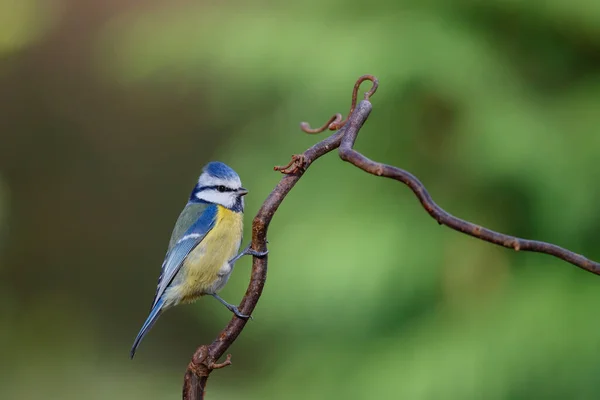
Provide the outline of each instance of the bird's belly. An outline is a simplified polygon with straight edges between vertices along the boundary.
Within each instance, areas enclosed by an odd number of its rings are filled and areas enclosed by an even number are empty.
[[[240,247],[242,235],[242,215],[225,209],[219,211],[219,220],[198,246],[188,255],[182,267],[182,278],[180,282],[180,294],[183,302],[189,302],[202,295],[216,293],[225,285],[233,269],[228,261],[236,255]]]

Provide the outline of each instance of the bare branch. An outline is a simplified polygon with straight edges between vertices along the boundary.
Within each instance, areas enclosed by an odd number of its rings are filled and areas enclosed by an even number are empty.
[[[355,121],[351,121],[356,124],[356,128],[347,129],[339,149],[339,154],[342,159],[371,174],[397,180],[405,184],[411,189],[427,212],[440,224],[482,240],[519,251],[525,251],[543,253],[554,256],[595,274],[600,275],[600,263],[590,260],[583,256],[553,244],[539,241],[524,239],[500,233],[458,218],[445,211],[435,203],[423,184],[411,173],[396,167],[379,163],[369,159],[353,149],[354,144],[363,121],[359,118]],[[361,101],[356,111],[360,114],[371,110],[371,104],[367,101]]]
[[[378,80],[370,75],[364,75],[356,83],[353,91],[350,115],[343,122],[341,114],[336,114],[320,128],[313,129],[306,123],[301,123],[301,128],[304,132],[313,134],[329,130],[339,130],[299,155],[292,156],[292,160],[285,166],[273,168],[285,175],[264,202],[253,221],[252,228],[252,248],[261,252],[266,251],[268,227],[279,206],[307,169],[318,158],[338,148],[340,158],[371,174],[397,180],[405,184],[412,190],[427,212],[440,224],[482,240],[516,250],[544,253],[557,257],[595,274],[600,275],[600,264],[568,250],[549,243],[518,238],[496,232],[453,216],[441,208],[435,203],[422,183],[412,174],[402,169],[373,161],[353,149],[359,132],[371,112],[372,106],[369,100],[378,88]],[[203,400],[208,377],[212,371],[231,364],[230,354],[222,364],[217,362],[241,333],[247,321],[234,317],[210,345],[199,346],[186,370],[183,391],[183,400]],[[243,314],[251,315],[261,295],[266,279],[268,257],[258,258],[254,256],[250,283],[239,308]],[[356,105],[357,94],[360,84],[366,80],[372,81],[372,88],[364,94],[364,99]]]

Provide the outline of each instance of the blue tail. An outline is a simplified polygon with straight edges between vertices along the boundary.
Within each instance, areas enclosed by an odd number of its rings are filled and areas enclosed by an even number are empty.
[[[164,302],[161,298],[153,308],[138,334],[131,349],[130,356],[131,360],[134,357],[136,350],[140,343],[143,338],[152,327],[162,312],[162,307]]]

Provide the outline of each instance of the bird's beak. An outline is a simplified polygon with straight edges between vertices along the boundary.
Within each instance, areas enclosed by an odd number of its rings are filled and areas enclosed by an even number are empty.
[[[248,190],[244,188],[241,188],[237,190],[237,192],[240,196],[244,196],[250,192]]]

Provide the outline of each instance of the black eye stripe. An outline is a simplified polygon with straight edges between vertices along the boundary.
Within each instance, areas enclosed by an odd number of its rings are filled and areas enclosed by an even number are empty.
[[[233,192],[236,190],[222,185],[213,185],[211,186],[204,186],[199,188],[199,191],[210,190],[216,190],[220,192]]]

